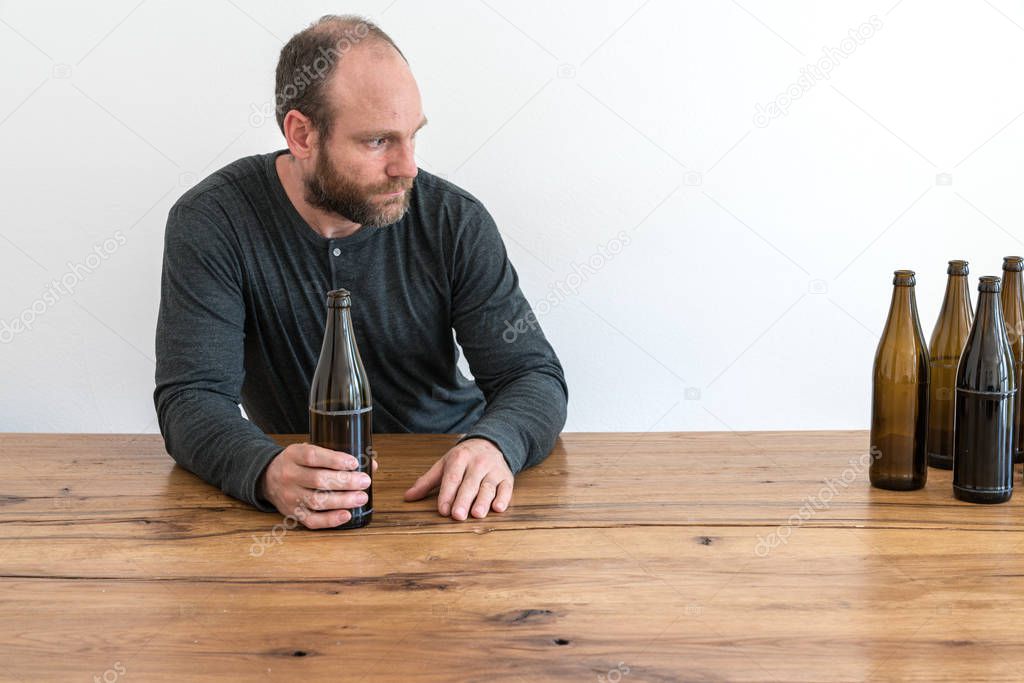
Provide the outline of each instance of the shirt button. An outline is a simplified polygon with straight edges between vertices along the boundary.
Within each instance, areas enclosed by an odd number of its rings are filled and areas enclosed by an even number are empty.
[[[332,252],[335,257],[336,257],[340,256],[341,252],[340,248],[334,248]]]

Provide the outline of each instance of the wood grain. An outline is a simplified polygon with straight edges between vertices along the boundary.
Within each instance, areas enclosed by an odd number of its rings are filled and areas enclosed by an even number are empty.
[[[998,506],[972,506],[953,499],[949,472],[930,470],[926,489],[902,494],[871,489],[859,460],[868,447],[865,431],[564,434],[547,462],[518,476],[513,505],[506,513],[460,523],[438,516],[433,499],[404,504],[402,492],[456,441],[453,435],[374,435],[381,465],[374,484],[374,525],[351,533],[286,528],[281,516],[256,512],[173,465],[158,436],[3,434],[0,445],[0,680],[211,681],[215,680],[520,681],[694,681],[1021,680],[1024,675],[1024,580],[1024,495]]]

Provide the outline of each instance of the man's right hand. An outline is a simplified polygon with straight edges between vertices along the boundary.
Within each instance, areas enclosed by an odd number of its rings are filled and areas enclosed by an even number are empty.
[[[263,498],[273,504],[282,515],[294,517],[307,528],[314,529],[336,527],[352,519],[349,509],[358,507],[368,502],[365,490],[371,484],[368,474],[358,472],[358,461],[352,455],[305,443],[289,445],[271,461],[258,482],[258,491]],[[373,459],[372,472],[377,472],[377,461]]]

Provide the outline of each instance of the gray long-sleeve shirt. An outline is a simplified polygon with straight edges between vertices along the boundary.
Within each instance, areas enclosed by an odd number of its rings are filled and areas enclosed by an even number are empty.
[[[374,395],[374,432],[465,433],[464,438],[483,437],[498,445],[514,473],[543,461],[566,420],[567,389],[561,365],[525,300],[493,219],[477,199],[451,183],[420,170],[412,190],[409,210],[401,220],[384,228],[363,228],[343,239],[322,238],[299,215],[280,182],[274,163],[282,151],[243,158],[209,176],[182,196],[170,210],[165,237],[161,299],[156,338],[156,408],[167,451],[182,466],[235,497],[268,512],[274,508],[255,491],[258,477],[281,449],[266,433],[308,433],[308,394],[324,334],[327,291],[342,287],[352,292],[352,317],[357,341]],[[464,351],[475,381],[459,372],[457,341]]]

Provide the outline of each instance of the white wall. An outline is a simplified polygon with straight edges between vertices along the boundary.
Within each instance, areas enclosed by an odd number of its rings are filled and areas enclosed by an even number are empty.
[[[893,268],[916,268],[922,325],[930,335],[944,285],[946,259],[967,258],[975,275],[998,272],[1002,255],[1024,252],[1024,192],[1020,191],[1024,145],[1024,5],[1008,1],[763,2],[382,0],[351,3],[133,0],[86,3],[0,2],[0,184],[0,342],[0,431],[156,431],[151,395],[162,236],[167,209],[189,184],[239,157],[284,146],[270,114],[274,65],[283,40],[323,13],[350,11],[370,15],[394,37],[413,64],[431,123],[419,139],[421,168],[445,175],[482,199],[497,219],[526,292],[564,363],[571,391],[568,430],[650,430],[867,428],[872,357],[888,306]],[[46,297],[50,283],[88,262],[72,294]],[[798,96],[777,119],[754,114],[791,86]],[[831,74],[799,83],[803,68],[823,58],[831,49]],[[30,331],[2,332],[17,318],[33,322]],[[593,257],[600,267],[580,277],[578,268]],[[554,305],[539,303],[561,284]],[[869,38],[848,39],[861,25]]]

